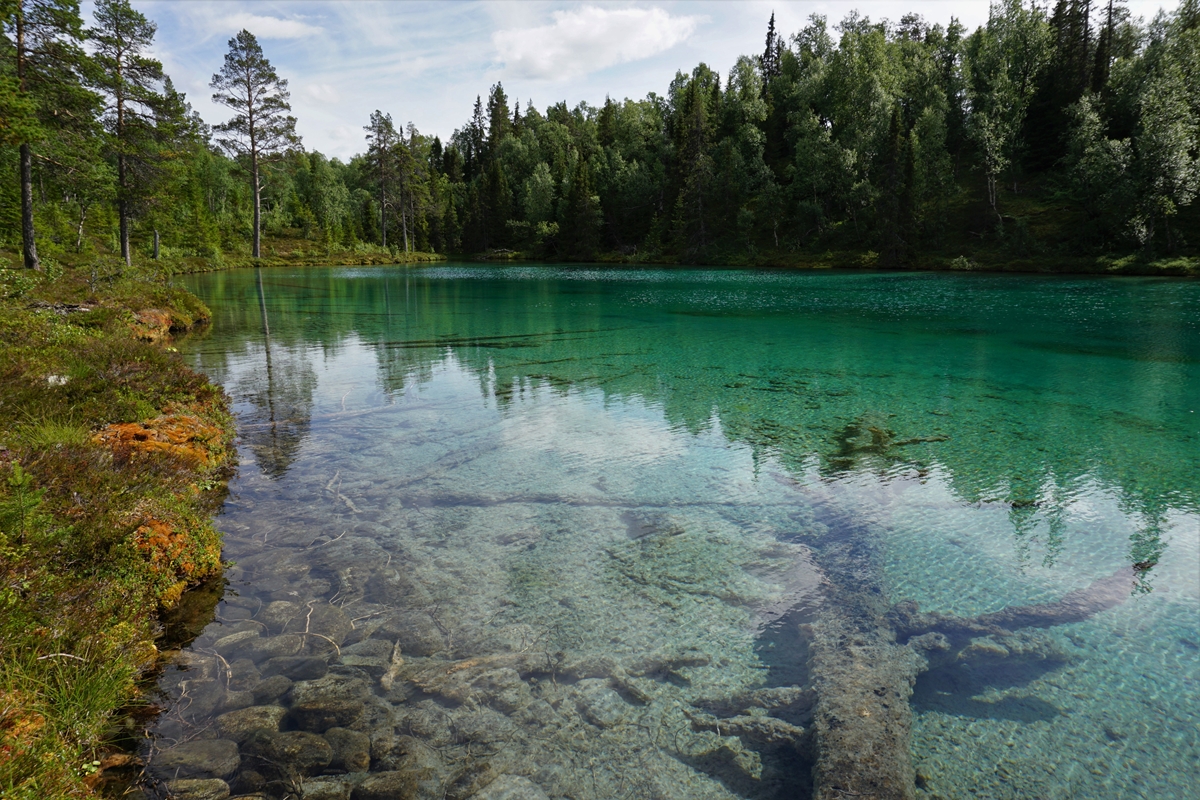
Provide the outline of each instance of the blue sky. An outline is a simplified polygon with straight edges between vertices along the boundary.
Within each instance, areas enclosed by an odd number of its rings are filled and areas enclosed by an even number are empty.
[[[944,25],[954,14],[970,29],[986,21],[988,0],[875,0],[812,2],[682,0],[651,2],[556,2],[545,0],[466,2],[283,0],[234,1],[192,0],[132,0],[132,4],[159,25],[154,54],[207,122],[221,122],[229,113],[211,103],[208,82],[221,64],[230,37],[243,27],[255,34],[280,75],[290,81],[293,109],[305,147],[344,159],[364,149],[362,126],[375,108],[392,114],[397,123],[413,122],[420,132],[446,137],[469,118],[475,96],[501,80],[510,98],[542,108],[556,101],[602,103],[607,93],[615,99],[644,97],[649,91],[663,92],[678,69],[687,71],[702,61],[726,74],[739,55],[760,53],[769,17],[774,10],[779,31],[790,36],[815,12],[828,16],[831,26],[853,8],[874,19],[896,19],[911,10]],[[1132,13],[1151,17],[1161,3],[1156,0],[1129,0]]]

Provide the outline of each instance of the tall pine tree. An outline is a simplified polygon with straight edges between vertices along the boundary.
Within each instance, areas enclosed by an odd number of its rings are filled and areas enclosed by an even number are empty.
[[[264,162],[281,157],[285,152],[300,147],[300,140],[295,131],[295,118],[286,113],[290,111],[288,81],[279,78],[274,68],[266,58],[254,35],[244,29],[229,41],[229,49],[221,71],[213,75],[210,87],[217,90],[212,100],[233,110],[236,116],[215,128],[219,143],[234,156],[248,161],[253,197],[253,226],[252,257],[261,258],[261,167]]]

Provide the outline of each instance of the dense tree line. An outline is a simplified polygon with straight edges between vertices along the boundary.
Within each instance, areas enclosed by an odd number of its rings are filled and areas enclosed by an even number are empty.
[[[1200,0],[1189,0],[1146,23],[1132,19],[1120,0],[1057,0],[1052,8],[1011,0],[994,3],[988,23],[971,33],[955,20],[943,27],[908,14],[895,23],[852,14],[833,27],[820,15],[789,37],[776,31],[772,16],[762,54],[740,58],[726,76],[702,64],[642,100],[523,108],[496,83],[447,142],[398,124],[382,109],[365,121],[365,152],[345,163],[299,148],[285,88],[249,32],[238,34],[212,87],[237,116],[212,130],[205,126],[147,52],[155,27],[124,0],[98,1],[93,28],[84,27],[76,0],[2,0],[0,91],[1,230],[12,247],[23,242],[26,264],[37,263],[37,249],[85,251],[91,237],[126,257],[131,250],[210,256],[259,249],[257,229],[307,238],[324,247],[467,252],[514,250],[541,257],[587,259],[606,254],[689,262],[752,261],[793,253],[869,250],[879,265],[905,265],[926,255],[987,247],[1014,254],[1136,252],[1162,256],[1189,246],[1179,215],[1187,214],[1200,185]],[[233,89],[253,70],[268,89],[267,123],[252,142],[254,110]]]

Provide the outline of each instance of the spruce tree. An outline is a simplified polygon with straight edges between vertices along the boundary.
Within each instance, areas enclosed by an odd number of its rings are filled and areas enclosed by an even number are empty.
[[[217,90],[212,100],[235,111],[235,116],[223,124],[215,126],[218,143],[236,158],[248,160],[253,198],[253,234],[252,254],[254,259],[261,258],[261,166],[263,162],[280,158],[285,152],[300,147],[300,140],[295,131],[295,118],[286,113],[290,111],[288,81],[279,78],[274,68],[266,58],[254,35],[244,29],[229,41],[229,48],[221,72],[213,75],[210,87]]]
[[[491,89],[487,106],[488,120],[487,151],[489,160],[495,158],[499,147],[504,138],[511,133],[511,125],[507,97],[501,84],[497,83]]]

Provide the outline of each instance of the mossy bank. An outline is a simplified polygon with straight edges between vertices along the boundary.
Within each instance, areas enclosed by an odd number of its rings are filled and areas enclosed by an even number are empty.
[[[138,679],[156,663],[160,612],[177,604],[186,588],[218,576],[221,568],[219,535],[211,523],[231,470],[233,425],[224,391],[188,368],[169,346],[170,335],[208,320],[209,310],[192,295],[166,285],[156,273],[127,270],[104,276],[84,265],[41,273],[0,269],[0,501],[0,798],[11,799],[85,796],[126,758],[108,748],[126,711],[144,704]]]

